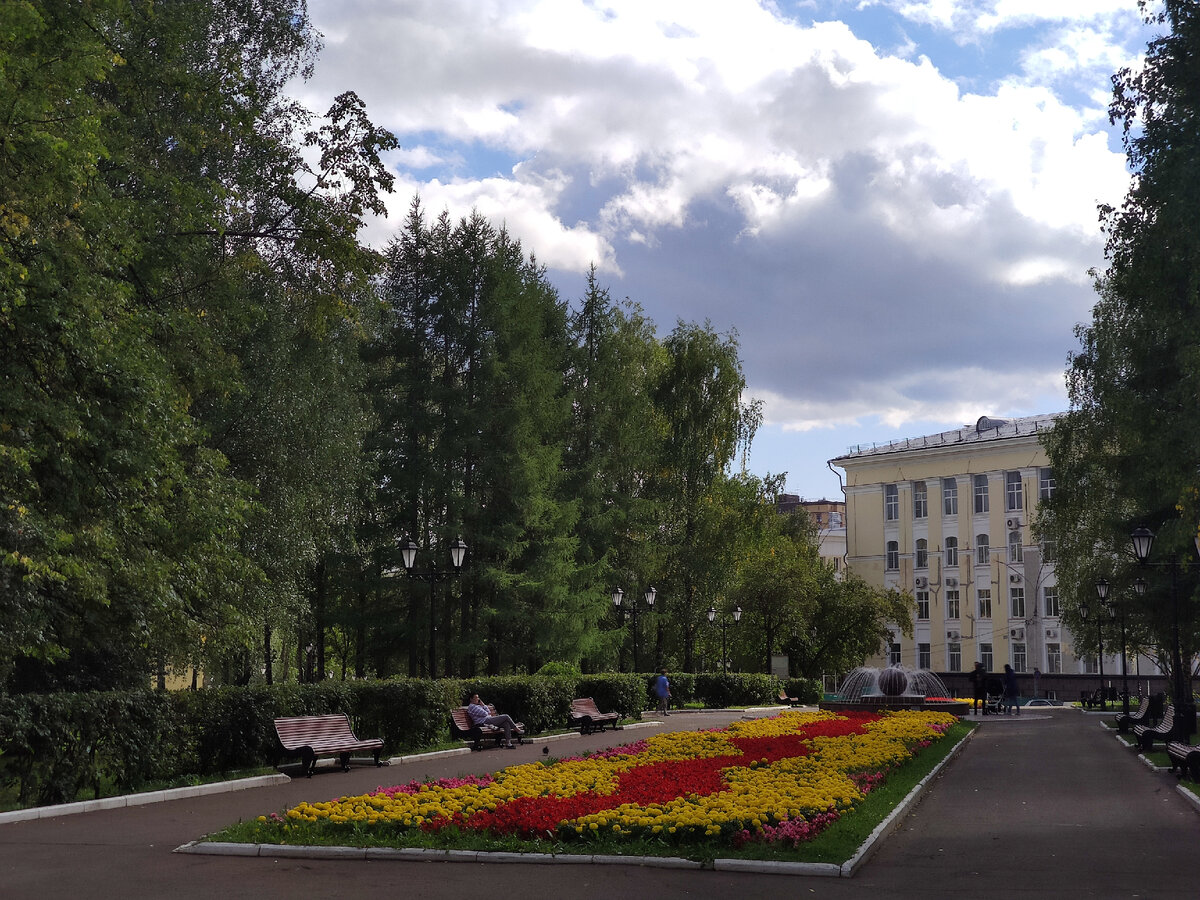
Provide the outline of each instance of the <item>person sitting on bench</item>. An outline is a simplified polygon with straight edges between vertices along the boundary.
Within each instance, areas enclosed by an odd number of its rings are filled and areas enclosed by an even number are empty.
[[[508,714],[492,715],[487,705],[483,704],[477,692],[471,696],[467,709],[468,717],[473,725],[488,725],[502,728],[505,735],[505,747],[509,749],[516,748],[511,739],[515,723]]]

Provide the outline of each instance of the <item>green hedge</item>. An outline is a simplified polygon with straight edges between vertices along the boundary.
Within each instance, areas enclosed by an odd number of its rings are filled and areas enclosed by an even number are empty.
[[[0,696],[0,789],[15,794],[17,805],[43,805],[135,791],[151,783],[180,782],[226,772],[273,765],[276,745],[272,722],[276,717],[346,712],[358,736],[383,738],[385,755],[400,755],[449,741],[448,711],[474,693],[525,724],[530,735],[567,726],[571,699],[592,696],[601,710],[618,712],[624,719],[638,719],[643,710],[657,708],[650,674],[561,675],[429,680],[399,678],[383,681],[324,682],[320,684],[230,687],[171,693],[156,691]],[[673,707],[699,703],[711,708],[773,704],[777,698],[781,682],[765,674],[670,674]],[[815,682],[792,679],[784,684],[790,694],[810,702],[818,696]]]

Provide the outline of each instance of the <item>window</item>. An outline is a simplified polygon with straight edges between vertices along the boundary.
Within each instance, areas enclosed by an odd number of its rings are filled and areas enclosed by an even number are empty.
[[[890,521],[898,520],[899,516],[899,506],[898,489],[895,484],[885,485],[885,520]]]
[[[956,516],[958,512],[957,479],[953,478],[942,479],[943,511],[945,516]]]
[[[974,475],[974,512],[978,514],[989,512],[988,476],[984,475]]]
[[[945,563],[947,567],[958,567],[958,547],[957,538],[953,537],[948,537],[945,541]]]
[[[1014,642],[1012,646],[1012,666],[1015,671],[1021,673],[1026,672],[1026,644],[1023,642]]]
[[[982,619],[991,619],[992,615],[992,601],[990,589],[978,589],[977,594],[979,617]]]
[[[1061,644],[1057,643],[1049,643],[1046,645],[1047,663],[1047,674],[1060,674],[1062,671],[1062,659]]]
[[[986,534],[980,534],[976,536],[976,561],[977,565],[990,565],[990,553],[989,536]]]
[[[1098,673],[1097,663],[1097,659],[1093,657],[1087,657],[1081,661],[1082,674],[1094,675]]]
[[[918,620],[929,620],[930,614],[929,591],[916,591],[915,596],[917,607],[917,616]]]
[[[1055,480],[1052,468],[1039,468],[1039,500],[1046,500],[1051,499],[1055,491]]]
[[[1057,617],[1061,615],[1056,586],[1047,586],[1043,588],[1043,607],[1044,615],[1052,617]]]
[[[925,481],[916,481],[913,486],[913,510],[915,519],[923,519],[928,517],[927,484]]]
[[[993,652],[991,643],[980,643],[979,647],[980,655],[980,660],[983,664],[984,671],[991,672],[993,669]]]
[[[1023,587],[1012,587],[1010,590],[1010,618],[1017,619],[1025,619],[1025,596]]]
[[[894,571],[899,569],[899,550],[897,541],[888,541],[886,546],[885,561],[885,569]]]
[[[918,643],[918,661],[917,668],[927,670],[931,668],[931,664],[930,643]]]
[[[1007,471],[1005,477],[1006,510],[1011,511],[1021,511],[1023,507],[1023,490],[1021,474],[1019,471]]]
[[[841,512],[834,511],[829,513],[829,528],[837,528],[842,526],[842,516]]]
[[[946,618],[956,620],[960,618],[960,599],[959,590],[947,590],[946,599]]]
[[[1011,563],[1019,563],[1023,561],[1022,542],[1021,532],[1017,530],[1009,532],[1008,541],[1008,561]]]
[[[927,540],[922,538],[915,541],[915,567],[918,569],[928,569],[928,544]]]
[[[947,669],[951,672],[958,672],[962,671],[961,654],[961,643],[955,642],[947,644]]]
[[[899,666],[901,663],[901,646],[899,642],[889,642],[888,651],[889,666]]]
[[[1040,545],[1042,561],[1046,563],[1052,563],[1056,562],[1056,557],[1057,553],[1056,542],[1049,540],[1043,540]]]

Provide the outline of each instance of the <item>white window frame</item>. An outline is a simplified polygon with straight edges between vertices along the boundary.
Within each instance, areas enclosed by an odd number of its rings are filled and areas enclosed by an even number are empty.
[[[884,486],[884,515],[885,521],[897,521],[899,518],[899,501],[898,486],[895,484],[888,484]]]
[[[979,618],[990,620],[992,617],[992,600],[990,588],[982,589],[977,589],[977,605]]]
[[[956,516],[958,513],[958,503],[957,478],[947,478],[942,480],[943,508],[943,512],[945,516]]]
[[[958,543],[956,537],[947,537],[945,540],[945,565],[948,567],[958,567]]]
[[[922,538],[915,540],[914,565],[916,569],[927,569],[929,561],[928,543],[927,539]]]
[[[913,483],[913,515],[914,519],[924,519],[928,517],[928,490],[926,481],[917,481]]]
[[[1026,617],[1025,608],[1025,595],[1023,586],[1011,586],[1009,591],[1010,609],[1010,619],[1017,619],[1022,620]]]
[[[1013,512],[1019,512],[1023,510],[1023,482],[1020,471],[1005,471],[1005,487],[1006,511]]]
[[[887,541],[885,551],[885,570],[890,571],[899,571],[899,545],[897,541]]]
[[[976,536],[976,564],[981,566],[990,565],[990,539],[988,534],[980,534]]]
[[[960,592],[956,589],[948,589],[946,595],[946,616],[947,620],[958,620],[960,617]]]
[[[988,475],[975,475],[973,479],[973,492],[974,512],[977,514],[987,514],[990,510],[989,487]]]

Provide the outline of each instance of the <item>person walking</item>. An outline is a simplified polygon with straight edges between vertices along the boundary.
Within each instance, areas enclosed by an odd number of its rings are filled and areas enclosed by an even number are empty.
[[[670,686],[666,671],[664,668],[655,680],[654,689],[655,694],[658,699],[658,714],[665,716],[669,716],[668,708],[670,695]]]
[[[1015,671],[1009,664],[1005,664],[1004,669],[1004,712],[1007,714],[1014,710],[1016,715],[1020,715],[1020,709],[1018,699],[1018,685]]]
[[[987,674],[981,661],[976,661],[973,671],[968,676],[973,688],[973,698],[972,711],[978,711],[982,709],[982,715],[987,715],[986,682]]]

